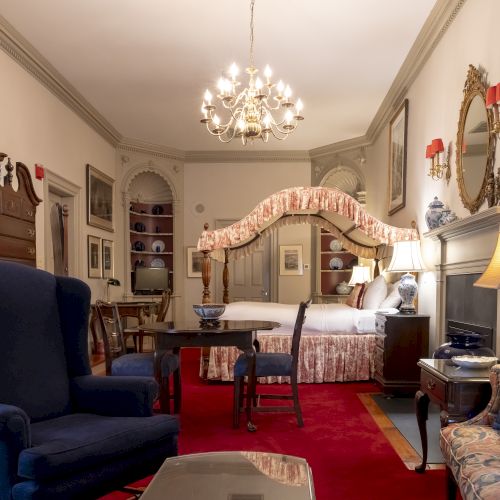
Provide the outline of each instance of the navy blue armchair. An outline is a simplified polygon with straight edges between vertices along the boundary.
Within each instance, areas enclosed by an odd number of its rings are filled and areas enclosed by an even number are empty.
[[[100,377],[91,375],[87,339],[90,292],[87,285],[73,278],[59,277],[23,265],[0,261],[0,500],[94,498],[155,472],[166,458],[177,454],[178,420],[170,415],[153,415],[152,404],[158,393],[158,384],[151,377]]]

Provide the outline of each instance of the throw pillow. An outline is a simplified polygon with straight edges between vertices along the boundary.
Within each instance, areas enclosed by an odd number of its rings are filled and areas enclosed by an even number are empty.
[[[379,307],[381,309],[394,308],[398,308],[401,303],[401,300],[398,289],[399,285],[399,281],[395,283],[388,285],[388,290],[391,289],[387,296],[382,302]]]
[[[365,288],[365,283],[361,284],[356,284],[353,289],[346,301],[346,305],[350,306],[354,308],[361,309],[363,301],[363,296]]]
[[[387,284],[383,275],[380,275],[371,282],[366,285],[366,289],[364,293],[363,300],[362,309],[378,309],[381,303],[383,302],[387,295]]]

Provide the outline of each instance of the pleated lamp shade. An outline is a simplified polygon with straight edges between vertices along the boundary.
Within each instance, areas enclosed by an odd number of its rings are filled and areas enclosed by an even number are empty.
[[[420,252],[420,243],[419,239],[414,241],[403,241],[395,242],[393,249],[393,254],[392,259],[386,271],[391,272],[420,272],[426,270]]]
[[[474,286],[482,287],[487,288],[496,289],[500,288],[500,234],[499,236],[494,254],[491,260],[486,269],[479,279],[474,283]]]
[[[369,267],[360,265],[361,266],[353,266],[353,270],[350,281],[349,281],[348,285],[353,286],[359,283],[363,283],[371,281],[370,269]]]

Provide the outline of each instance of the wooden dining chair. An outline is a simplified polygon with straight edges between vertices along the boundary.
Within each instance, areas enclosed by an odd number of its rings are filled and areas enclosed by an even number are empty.
[[[95,306],[99,321],[104,346],[105,356],[106,375],[113,376],[139,376],[154,377],[160,386],[159,394],[160,412],[165,413],[170,413],[170,399],[174,400],[174,413],[178,413],[180,408],[180,386],[179,357],[175,353],[164,351],[158,351],[142,353],[127,353],[118,306],[114,304],[96,300]],[[173,395],[170,390],[170,375],[173,375]]]
[[[299,428],[303,426],[303,421],[298,392],[298,382],[297,378],[299,349],[303,323],[305,319],[305,312],[312,300],[300,303],[293,333],[291,353],[257,352],[255,360],[255,377],[282,376],[290,376],[291,394],[265,394],[257,393],[255,381],[251,385],[255,388],[253,412],[295,412]],[[245,396],[244,380],[248,373],[248,358],[243,354],[238,357],[234,367],[233,423],[236,428],[239,424],[239,415],[243,408],[243,403]],[[292,400],[294,404],[286,406],[259,406],[256,402],[265,399],[279,399]]]
[[[152,345],[152,350],[154,350],[154,338],[149,335],[142,332],[136,326],[123,328],[125,343],[129,337],[133,337],[134,347],[136,352],[143,352],[144,348],[144,337],[151,337]],[[161,322],[165,320],[170,305],[171,297],[171,290],[169,289],[163,292],[157,315],[156,321]],[[125,315],[121,314],[122,321]]]

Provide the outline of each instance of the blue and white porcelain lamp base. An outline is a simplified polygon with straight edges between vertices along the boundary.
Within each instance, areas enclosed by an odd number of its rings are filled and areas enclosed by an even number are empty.
[[[401,277],[399,286],[398,287],[398,291],[402,301],[400,308],[400,314],[416,314],[416,309],[414,305],[414,300],[417,295],[418,290],[418,286],[414,276],[410,273],[406,273]]]

